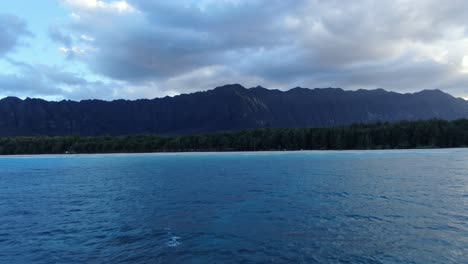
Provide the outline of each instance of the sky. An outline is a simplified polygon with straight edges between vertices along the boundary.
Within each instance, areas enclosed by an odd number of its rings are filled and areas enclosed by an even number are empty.
[[[113,99],[123,98],[127,99],[152,98],[211,89],[225,84],[238,83],[247,87],[259,86],[284,90],[299,86],[308,88],[335,87],[352,90],[381,88],[402,93],[419,91],[425,89],[439,89],[458,97],[468,98],[468,3],[464,0],[358,0],[352,1],[330,0],[175,0],[168,1],[132,0],[16,0],[3,2],[0,7],[0,97],[10,96],[42,98],[50,100]]]

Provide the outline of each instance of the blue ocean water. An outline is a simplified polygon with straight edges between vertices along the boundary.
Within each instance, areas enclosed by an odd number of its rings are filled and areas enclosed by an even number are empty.
[[[240,153],[219,153],[110,155],[21,156],[0,158],[0,263],[468,263],[468,149],[447,150],[437,150],[313,152]]]

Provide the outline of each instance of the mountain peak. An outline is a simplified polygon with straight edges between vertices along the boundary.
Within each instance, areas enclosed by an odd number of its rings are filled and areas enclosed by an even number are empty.
[[[413,93],[413,95],[417,95],[432,99],[439,98],[454,98],[453,96],[438,89],[425,89],[418,92]]]
[[[415,93],[417,94],[444,94],[448,94],[444,92],[439,89],[425,89],[423,90],[422,90],[418,92]]]
[[[262,86],[259,85],[255,87],[250,88],[253,89],[266,90],[270,90]]]
[[[221,86],[215,88],[214,90],[245,90],[247,89],[243,86],[239,84],[235,83],[236,84],[229,84]]]
[[[11,96],[7,96],[9,97],[6,97],[2,99],[0,99],[0,101],[7,102],[18,102],[23,100],[17,97]]]

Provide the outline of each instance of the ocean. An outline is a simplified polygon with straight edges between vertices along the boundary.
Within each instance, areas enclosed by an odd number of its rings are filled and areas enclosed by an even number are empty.
[[[334,151],[207,153],[8,156],[0,157],[0,263],[468,263],[468,149],[441,149],[436,150]]]

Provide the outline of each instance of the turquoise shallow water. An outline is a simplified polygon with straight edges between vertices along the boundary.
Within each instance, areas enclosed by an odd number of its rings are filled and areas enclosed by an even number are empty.
[[[149,154],[141,155],[25,156],[0,158],[0,263],[468,263],[468,149],[447,150],[317,152],[236,153]]]

